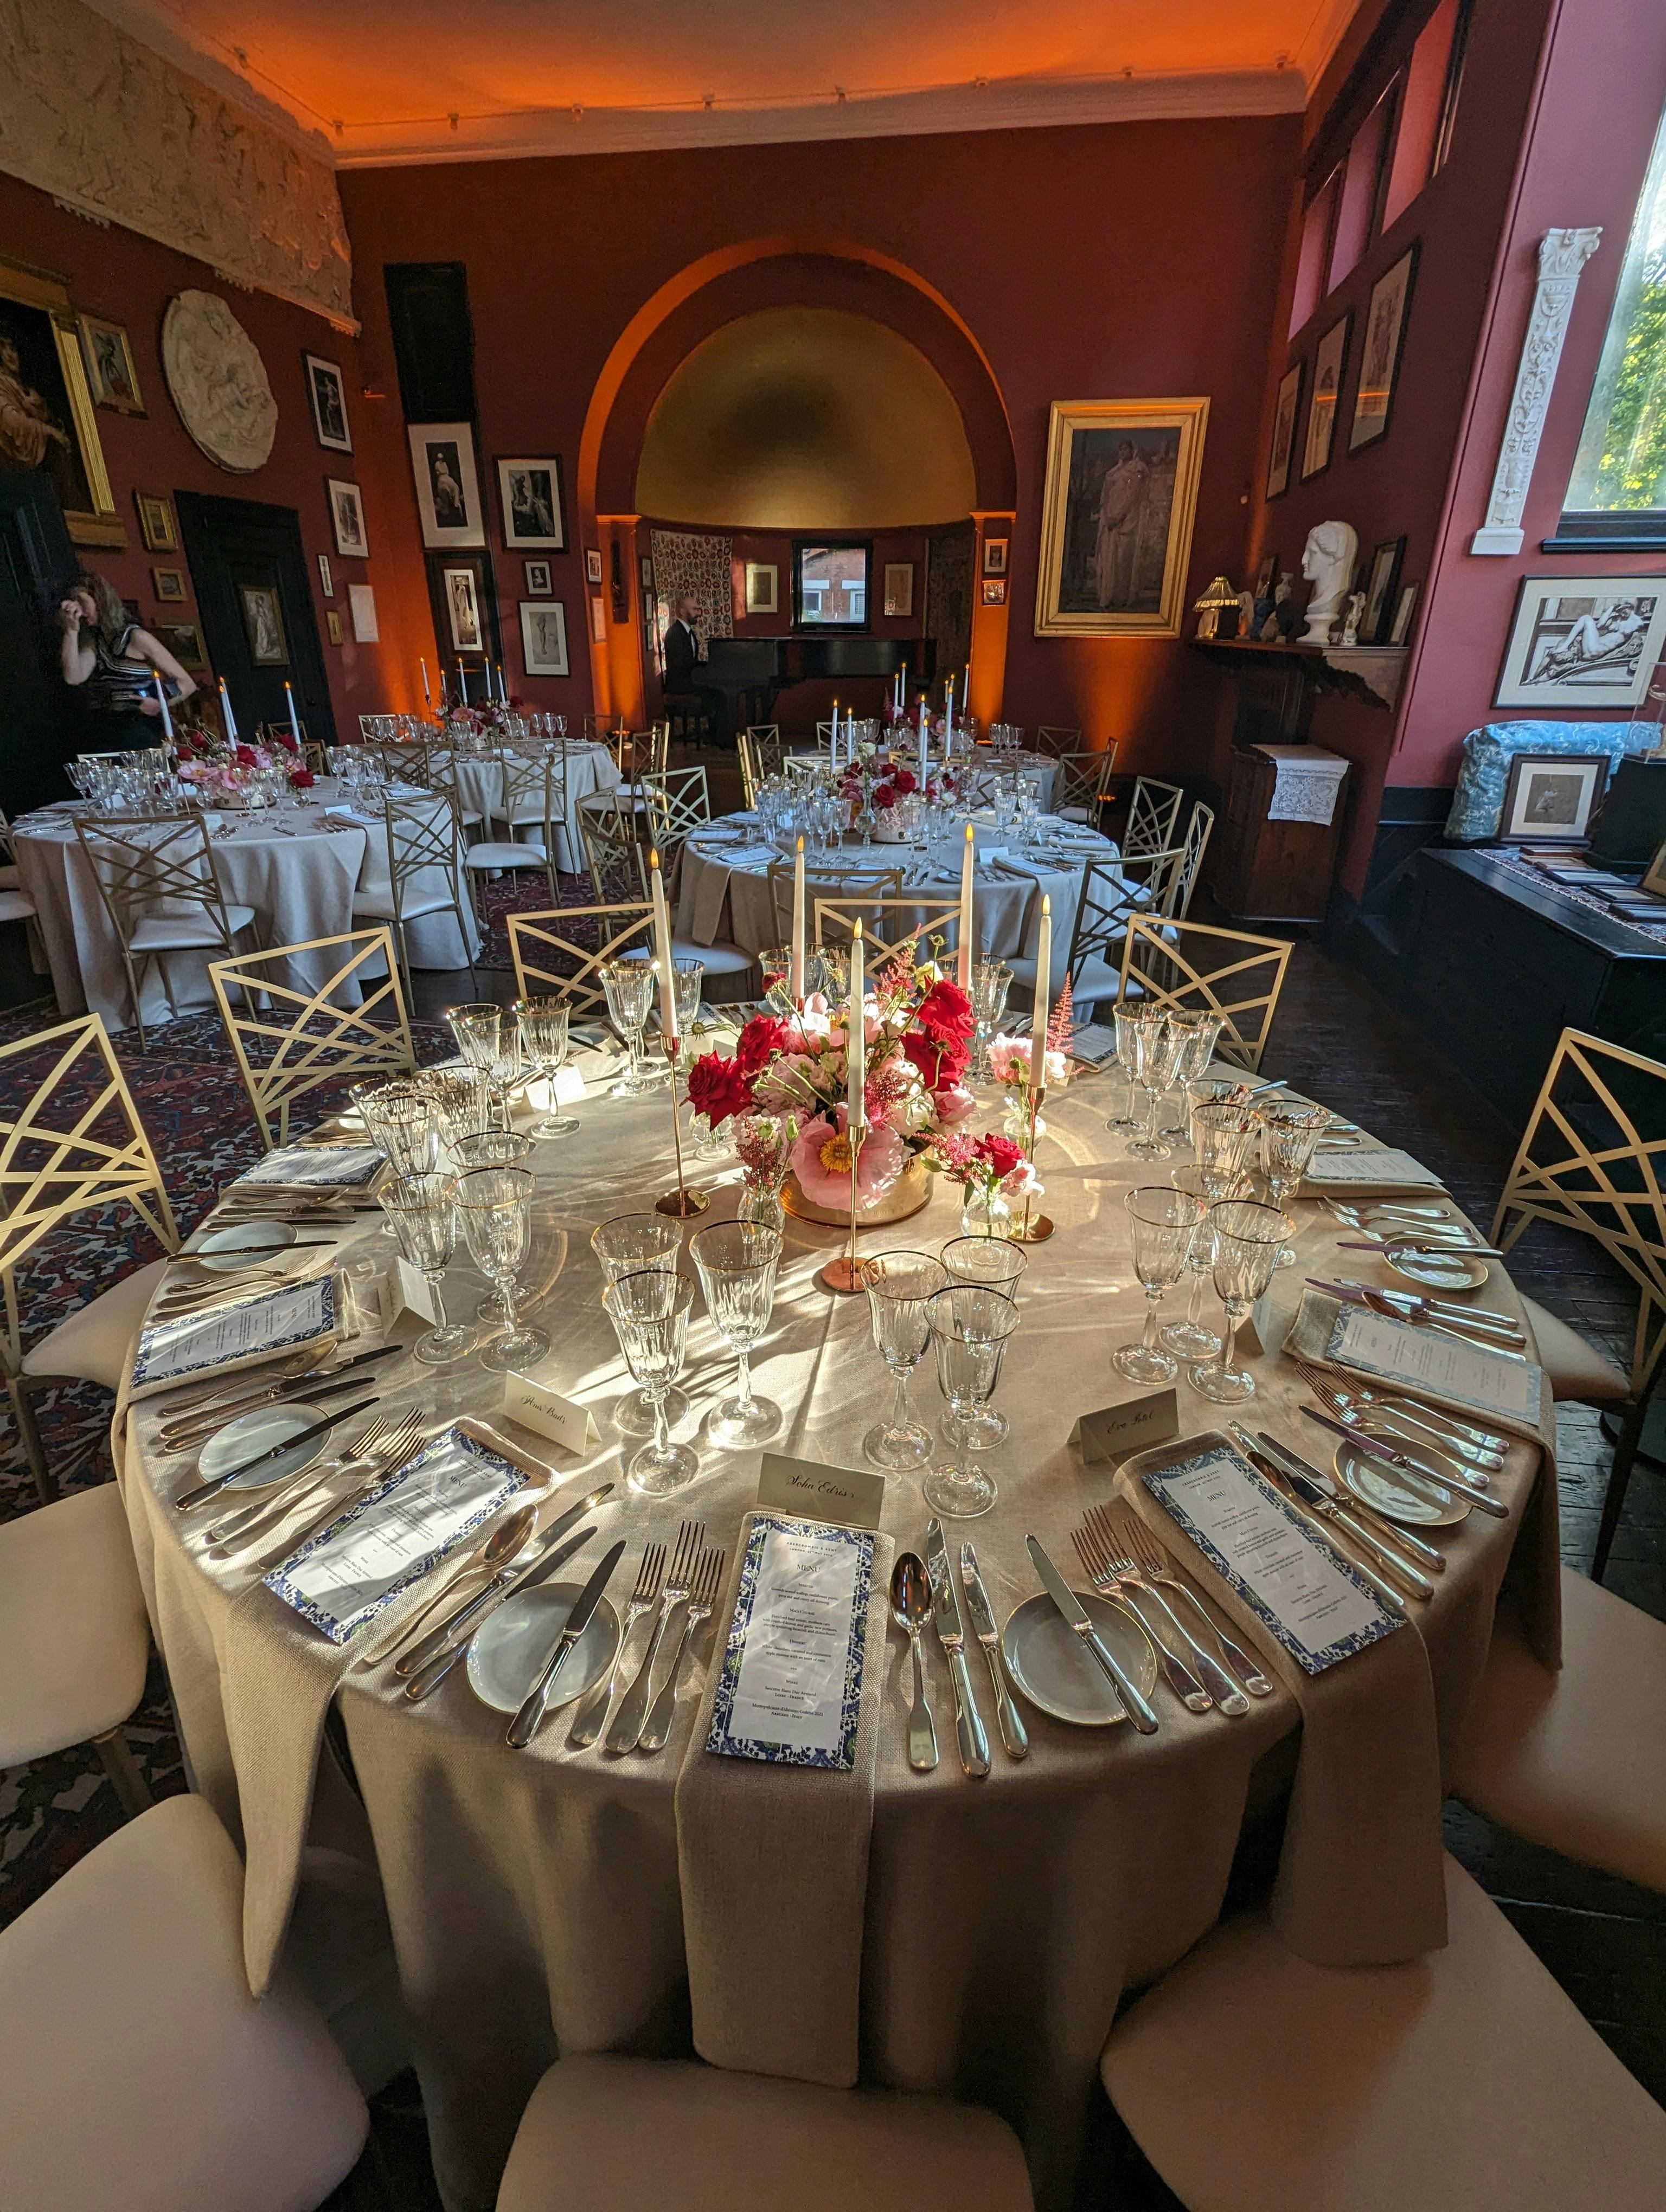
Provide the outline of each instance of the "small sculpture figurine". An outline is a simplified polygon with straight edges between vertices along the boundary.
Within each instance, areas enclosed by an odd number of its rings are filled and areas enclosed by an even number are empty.
[[[1352,526],[1337,520],[1317,524],[1308,535],[1302,559],[1302,573],[1315,586],[1305,612],[1306,626],[1299,643],[1323,647],[1330,642],[1330,630],[1339,614],[1343,599],[1351,586],[1358,552],[1358,536]]]
[[[1287,638],[1294,628],[1297,617],[1292,599],[1293,577],[1292,572],[1281,572],[1272,598],[1270,611],[1259,633],[1262,641],[1274,643]]]
[[[1243,640],[1252,639],[1255,635],[1255,615],[1256,603],[1253,592],[1246,590],[1238,593],[1237,635]]]
[[[1359,627],[1365,611],[1366,594],[1361,591],[1354,591],[1348,597],[1339,643],[1344,647],[1356,647],[1359,642]]]

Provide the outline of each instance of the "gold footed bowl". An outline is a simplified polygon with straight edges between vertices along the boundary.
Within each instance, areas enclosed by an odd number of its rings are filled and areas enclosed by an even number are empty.
[[[930,1200],[932,1176],[919,1156],[914,1154],[892,1187],[871,1206],[858,1212],[854,1224],[858,1231],[890,1225],[909,1218],[923,1209]],[[848,1231],[851,1225],[850,1208],[829,1208],[812,1202],[805,1194],[794,1173],[789,1172],[781,1194],[785,1210],[796,1218]]]

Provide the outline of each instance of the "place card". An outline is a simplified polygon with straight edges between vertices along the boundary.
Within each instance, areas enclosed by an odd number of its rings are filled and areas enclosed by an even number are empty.
[[[1256,1302],[1236,1331],[1235,1342],[1238,1352],[1250,1356],[1261,1355],[1277,1351],[1278,1333],[1273,1313],[1272,1291],[1270,1285]]]
[[[1348,1562],[1322,1542],[1296,1508],[1235,1453],[1219,1446],[1143,1477],[1147,1490],[1262,1623],[1309,1674],[1317,1674],[1404,1626],[1383,1608],[1371,1588]]]
[[[1302,1193],[1335,1188],[1363,1190],[1408,1188],[1438,1192],[1444,1188],[1438,1177],[1409,1154],[1389,1147],[1325,1154],[1313,1162],[1303,1180]]]
[[[135,1400],[207,1370],[232,1370],[291,1347],[316,1343],[340,1333],[345,1285],[332,1273],[216,1305],[209,1311],[149,1322],[140,1332],[129,1393]]]
[[[878,1474],[846,1469],[767,1452],[762,1455],[757,1498],[758,1507],[812,1520],[836,1523],[853,1528],[878,1529],[886,1496],[886,1478]]]
[[[344,1643],[529,1482],[525,1473],[455,1426],[443,1432],[264,1578],[267,1588],[336,1644]]]
[[[1177,1391],[1172,1387],[1144,1393],[1107,1408],[1081,1415],[1073,1427],[1068,1441],[1079,1446],[1085,1463],[1118,1462],[1141,1449],[1179,1433]]]
[[[853,1770],[875,1540],[873,1534],[760,1513],[753,1518],[744,1555],[739,1594],[714,1698],[706,1750],[721,1755],[845,1771]]]
[[[1544,1374],[1537,1365],[1429,1328],[1380,1316],[1361,1308],[1344,1304],[1332,1324],[1322,1357],[1329,1362],[1534,1429],[1540,1424]]]
[[[345,1145],[314,1146],[289,1146],[273,1151],[240,1177],[233,1188],[264,1185],[316,1185],[359,1188],[370,1183],[383,1164],[383,1155],[377,1146]]]
[[[574,1452],[581,1454],[600,1443],[599,1432],[590,1410],[550,1388],[522,1375],[512,1373],[506,1376],[503,1411],[507,1416]]]
[[[383,1329],[390,1330],[403,1314],[409,1312],[431,1326],[439,1323],[432,1289],[421,1272],[402,1255],[396,1255],[376,1279],[376,1295]]]

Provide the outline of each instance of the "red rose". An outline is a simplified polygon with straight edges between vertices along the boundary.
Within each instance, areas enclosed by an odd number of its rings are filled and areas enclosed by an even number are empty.
[[[903,1056],[918,1070],[927,1088],[935,1092],[957,1080],[965,1070],[970,1055],[965,1047],[958,1043],[942,1043],[912,1030],[901,1039]]]
[[[892,781],[896,793],[900,796],[908,796],[915,793],[918,787],[916,780],[913,774],[906,768],[897,765],[892,769]]]
[[[894,805],[897,795],[891,786],[885,784],[881,784],[875,787],[873,793],[873,805],[878,810],[887,810]]]
[[[289,770],[289,781],[291,787],[296,789],[307,789],[313,787],[315,780],[313,773],[309,769],[303,767],[297,767]]]
[[[978,1155],[987,1161],[998,1180],[1003,1180],[1022,1163],[1025,1156],[1021,1146],[1012,1139],[995,1133],[988,1133],[978,1139],[976,1147]]]
[[[298,753],[300,749],[293,734],[280,729],[273,732],[279,744],[284,749],[293,753]]]
[[[716,1054],[708,1054],[694,1061],[688,1078],[688,1097],[694,1110],[706,1114],[715,1127],[733,1115],[749,1111],[753,1103],[751,1084],[734,1060]]]
[[[777,1054],[787,1048],[791,1040],[787,1024],[782,1020],[769,1015],[754,1016],[746,1022],[738,1037],[734,1064],[741,1074],[749,1078],[761,1072]]]
[[[246,744],[240,744],[234,747],[234,757],[238,764],[246,768],[255,768],[258,764],[257,757],[253,749]]]
[[[915,1026],[936,1042],[944,1045],[963,1043],[971,1036],[975,1025],[974,1012],[969,998],[953,983],[943,978],[933,984],[914,1016]]]

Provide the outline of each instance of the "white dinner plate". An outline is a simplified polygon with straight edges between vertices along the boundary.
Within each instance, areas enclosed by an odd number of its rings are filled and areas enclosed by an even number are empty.
[[[1092,1655],[1045,1594],[1037,1594],[1018,1607],[1008,1620],[1002,1641],[1003,1654],[1012,1681],[1032,1704],[1053,1717],[1079,1725],[1105,1726],[1126,1719],[1116,1690]],[[1103,1642],[1149,1701],[1156,1688],[1158,1665],[1150,1640],[1128,1610],[1091,1593],[1076,1593]]]
[[[525,1702],[585,1585],[556,1581],[526,1590],[501,1604],[484,1621],[469,1648],[467,1678],[477,1696],[496,1710],[513,1716]],[[612,1662],[620,1635],[617,1615],[604,1595],[562,1668],[550,1699],[549,1711],[575,1701],[600,1680]]]
[[[253,1410],[226,1424],[211,1436],[198,1455],[198,1474],[204,1480],[216,1480],[229,1468],[301,1432],[324,1418],[326,1407],[289,1400]],[[265,1488],[303,1470],[323,1454],[330,1440],[325,1434],[298,1446],[226,1486],[234,1491]]]
[[[1464,1254],[1420,1251],[1383,1255],[1384,1264],[1389,1271],[1417,1285],[1438,1290],[1465,1291],[1478,1288],[1488,1279],[1491,1270],[1485,1261]]]
[[[1440,1480],[1447,1464],[1438,1449],[1426,1451],[1408,1443],[1401,1433],[1381,1426],[1372,1431],[1423,1472],[1426,1480],[1420,1481],[1359,1451],[1346,1442],[1338,1444],[1334,1463],[1337,1478],[1358,1498],[1387,1520],[1413,1528],[1453,1526],[1467,1518],[1471,1510],[1468,1501]]]
[[[296,1230],[280,1222],[263,1221],[219,1229],[204,1237],[189,1256],[207,1271],[220,1273],[235,1273],[270,1263],[274,1253],[295,1243]],[[246,1248],[234,1251],[233,1247]]]

